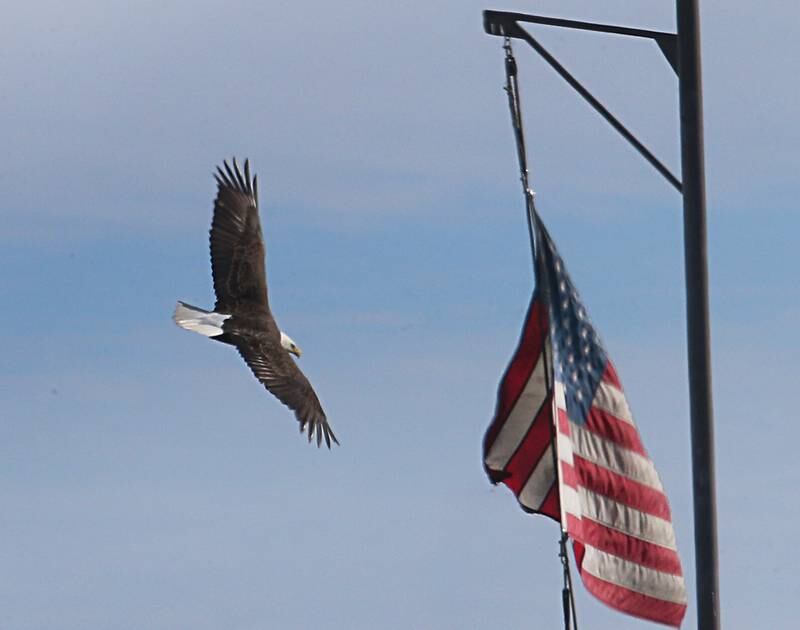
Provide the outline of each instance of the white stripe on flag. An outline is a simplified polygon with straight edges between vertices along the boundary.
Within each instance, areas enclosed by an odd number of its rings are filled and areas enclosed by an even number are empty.
[[[485,460],[488,467],[495,470],[503,470],[523,440],[534,420],[537,412],[547,395],[544,358],[541,354],[539,359],[528,381],[496,438]]]
[[[686,604],[688,600],[684,582],[682,577],[647,568],[641,565],[601,551],[593,547],[586,545],[581,569],[597,578],[619,586],[651,597],[678,604]]]
[[[649,459],[607,440],[575,423],[570,421],[569,425],[574,452],[591,462],[646,485],[663,493],[663,488],[659,477],[654,465]]]
[[[603,495],[601,495],[581,487],[578,491],[578,499],[581,511],[574,516],[589,518],[605,526],[619,531],[633,537],[677,551],[677,546],[673,528],[671,522],[624,505],[613,500]]]
[[[581,518],[582,508],[580,498],[578,493],[575,489],[560,483],[560,497],[562,513],[562,523],[565,529],[567,525],[567,519],[563,515],[568,514]]]
[[[560,381],[556,381],[554,385],[554,399],[552,415],[556,420],[556,438],[558,458],[570,466],[574,466],[572,439],[558,430],[557,418],[558,418],[559,409],[566,410],[566,404],[563,385]]]
[[[553,448],[552,442],[541,457],[536,467],[525,484],[518,497],[519,502],[528,508],[536,510],[540,507],[546,497],[548,492],[552,487],[555,480],[554,471]]]
[[[571,466],[574,466],[574,462],[572,444],[569,437],[559,431],[557,435],[557,452],[560,460]]]
[[[631,412],[624,393],[619,389],[610,383],[601,380],[594,398],[593,406],[605,411],[613,416],[630,424],[634,425]]]

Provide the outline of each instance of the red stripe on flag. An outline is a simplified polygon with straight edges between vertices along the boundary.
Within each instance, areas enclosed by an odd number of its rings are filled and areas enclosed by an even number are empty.
[[[610,359],[606,361],[606,366],[604,372],[602,376],[602,380],[614,386],[622,392],[622,386],[620,380],[614,367]]]
[[[613,472],[573,453],[573,467],[562,461],[560,466],[564,483],[575,489],[580,485],[588,490],[640,511],[670,521],[671,517],[670,508],[666,497],[663,493],[645,485]]]
[[[566,530],[570,537],[575,541],[583,540],[583,520],[571,513],[567,512],[565,514],[565,522]],[[576,562],[578,561],[576,556]]]
[[[586,587],[594,596],[613,608],[630,615],[671,626],[679,627],[684,617],[687,608],[687,604],[679,604],[651,597],[602,580],[588,573],[581,571],[581,576]]]
[[[636,427],[625,421],[617,418],[611,414],[596,407],[591,406],[585,426],[588,430],[602,438],[611,441],[640,455],[647,458],[647,454]]]
[[[581,485],[588,490],[650,515],[669,521],[671,520],[671,512],[668,501],[664,493],[640,482],[631,479],[592,462],[578,455],[573,454],[573,464],[577,470]]]
[[[539,512],[560,522],[560,504],[557,484],[554,479],[553,485],[538,510]]]
[[[552,431],[550,425],[550,395],[545,400],[529,430],[516,452],[512,456],[505,468],[505,472],[510,475],[502,480],[514,493],[518,495],[549,446],[552,439]]]
[[[566,436],[570,436],[571,432],[569,424],[569,419],[566,410],[559,407],[557,408],[558,420],[558,432]]]
[[[630,561],[651,569],[678,576],[683,576],[679,557],[676,551],[665,547],[648,542],[607,527],[588,518],[577,519],[574,515],[568,514],[568,532],[576,531],[574,537],[587,545]]]
[[[525,387],[535,367],[543,348],[547,326],[545,310],[535,292],[526,317],[521,338],[517,349],[506,372],[501,380],[498,390],[498,398],[495,418],[505,421]],[[490,446],[493,438],[488,442]]]
[[[564,485],[574,489],[578,489],[578,477],[575,468],[563,460],[559,460],[561,477],[561,481]]]

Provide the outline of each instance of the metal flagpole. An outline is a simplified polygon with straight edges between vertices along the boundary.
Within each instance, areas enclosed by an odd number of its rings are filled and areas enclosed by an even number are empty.
[[[699,13],[698,0],[676,0],[678,32],[680,104],[686,293],[693,478],[695,558],[698,630],[719,630],[719,600],[713,418],[710,349],[704,159]]]
[[[719,600],[713,416],[711,375],[703,133],[699,19],[699,0],[676,0],[678,34],[541,16],[484,10],[484,30],[491,35],[523,39],[549,64],[683,195],[687,330],[691,424],[694,515],[695,560],[698,630],[719,630]],[[654,41],[679,76],[682,181],[680,181],[573,76],[521,26],[519,22],[637,37]]]

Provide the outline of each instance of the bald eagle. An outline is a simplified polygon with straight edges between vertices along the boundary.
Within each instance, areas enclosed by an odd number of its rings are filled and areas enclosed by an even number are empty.
[[[307,431],[309,443],[315,437],[319,447],[323,437],[328,447],[338,442],[329,425],[318,398],[308,380],[296,364],[290,353],[300,357],[301,351],[292,339],[278,328],[269,307],[265,266],[265,248],[260,224],[258,206],[257,178],[250,179],[249,161],[245,160],[243,176],[234,158],[232,168],[224,161],[224,170],[218,166],[215,176],[218,188],[210,233],[210,254],[216,303],[213,311],[207,311],[179,301],[172,317],[178,326],[235,347],[255,376],[269,391],[294,412],[302,432]]]

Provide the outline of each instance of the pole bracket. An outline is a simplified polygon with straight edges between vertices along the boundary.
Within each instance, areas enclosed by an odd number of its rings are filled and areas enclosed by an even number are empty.
[[[621,135],[677,190],[682,193],[682,182],[629,130],[584,86],[549,52],[527,31],[519,24],[521,22],[630,36],[654,40],[675,72],[679,74],[677,35],[665,32],[586,22],[526,14],[485,10],[483,14],[484,29],[487,34],[509,38],[520,39],[526,42]]]

